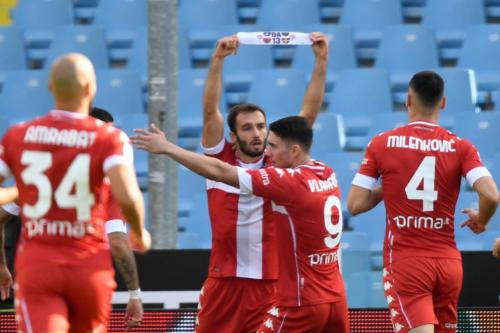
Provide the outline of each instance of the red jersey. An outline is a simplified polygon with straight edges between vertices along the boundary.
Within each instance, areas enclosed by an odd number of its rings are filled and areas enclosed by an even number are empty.
[[[272,207],[270,201],[250,194],[241,194],[239,189],[219,182],[207,180],[207,187],[208,203],[212,232],[212,245],[208,276],[213,277],[235,277],[259,279],[278,279],[278,268],[275,227],[271,221],[272,217]],[[239,160],[231,144],[223,140],[218,145],[212,148],[204,148],[205,154],[219,159],[229,164],[250,169],[258,169],[266,165],[268,161],[265,157],[253,164],[246,164]]]
[[[488,171],[483,165],[476,150],[472,144],[436,124],[422,121],[415,121],[405,126],[380,134],[372,139],[366,150],[365,157],[358,173],[353,180],[353,184],[368,189],[372,189],[380,175],[386,211],[386,229],[384,247],[384,260],[386,265],[400,259],[416,256],[450,258],[461,258],[454,241],[454,214],[462,177],[466,178],[471,185],[482,176],[489,175]]]
[[[103,204],[105,208],[105,213],[106,217],[105,230],[106,234],[117,232],[127,233],[125,221],[120,207],[117,202],[114,198],[111,192],[111,189],[106,178],[102,190],[103,200]]]
[[[104,233],[104,221],[107,216],[102,202],[102,187],[106,171],[114,166],[123,163],[131,163],[131,147],[125,134],[113,127],[86,115],[63,111],[51,111],[48,115],[14,126],[8,131],[3,139],[0,151],[0,173],[8,177],[11,172],[14,176],[19,192],[20,215],[23,223],[20,249],[27,249],[35,245],[50,245],[43,248],[50,253],[50,258],[59,262],[74,261],[76,257],[83,256],[108,247]]]
[[[238,169],[241,193],[257,195],[272,200],[274,209],[279,217],[275,219],[277,230],[280,274],[277,289],[277,306],[303,306],[345,300],[345,290],[338,263],[338,254],[340,238],[342,231],[342,211],[340,201],[340,194],[335,174],[331,168],[320,162],[314,161],[312,165],[302,165],[294,169],[284,169],[269,167],[257,170]]]

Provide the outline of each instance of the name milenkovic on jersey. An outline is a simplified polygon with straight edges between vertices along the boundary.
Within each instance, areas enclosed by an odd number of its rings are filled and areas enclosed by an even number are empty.
[[[406,228],[429,229],[438,229],[436,230],[442,229],[444,225],[450,224],[449,218],[435,218],[427,216],[396,216],[391,219],[397,224],[398,228]]]
[[[44,126],[29,126],[24,137],[24,142],[27,143],[43,144],[68,147],[85,148],[92,146],[96,136],[95,132],[71,129],[60,129]]]
[[[38,220],[28,220],[25,225],[28,238],[30,239],[37,236],[56,236],[74,238],[80,239],[89,234],[93,234],[95,230],[93,225],[86,221],[77,221],[73,222],[69,221],[52,221],[44,219]]]
[[[416,137],[408,136],[388,136],[387,141],[387,147],[392,148],[401,148],[424,151],[425,152],[429,151],[438,152],[455,152],[455,140],[425,139],[421,139]]]

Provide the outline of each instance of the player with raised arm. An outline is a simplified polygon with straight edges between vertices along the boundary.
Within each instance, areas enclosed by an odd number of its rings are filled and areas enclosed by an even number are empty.
[[[104,232],[105,207],[102,202],[104,177],[109,177],[111,191],[131,228],[131,239],[140,251],[146,251],[150,246],[151,240],[144,226],[144,213],[142,196],[137,183],[131,159],[131,147],[125,134],[119,130],[87,115],[96,91],[95,74],[91,62],[84,55],[72,53],[56,59],[51,68],[49,86],[55,101],[55,109],[45,115],[9,128],[2,141],[0,152],[0,183],[13,174],[19,193],[18,199],[23,228],[15,263],[16,279],[16,309],[20,332],[106,332],[112,292],[115,286],[113,269],[109,249]]]
[[[135,259],[130,247],[125,223],[119,206],[110,193],[109,186],[104,186],[103,200],[105,209],[106,217],[105,228],[115,265],[120,273],[129,291],[130,295],[124,318],[125,324],[127,328],[138,327],[142,321],[143,311],[139,281]],[[12,288],[12,278],[7,266],[5,258],[4,248],[0,245],[0,299],[4,300],[9,297],[11,286]],[[3,241],[4,224],[14,216],[19,216],[19,206],[14,203],[0,206],[0,241]],[[113,123],[114,119],[110,113],[103,109],[93,107],[89,115],[106,123]]]
[[[343,280],[339,271],[338,258],[338,251],[342,227],[342,216],[339,191],[335,174],[331,168],[320,162],[310,159],[309,152],[312,142],[312,130],[305,118],[298,116],[291,116],[271,123],[266,154],[274,166],[257,169],[250,169],[229,164],[217,159],[187,151],[167,141],[163,133],[153,126],[152,131],[135,130],[139,134],[131,137],[132,142],[140,148],[153,153],[165,154],[204,177],[240,189],[242,195],[254,195],[268,200],[275,215],[272,222],[276,229],[279,263],[279,276],[276,295],[273,304],[261,320],[261,324],[257,332],[293,332],[324,333],[331,332],[348,333],[348,313]]]
[[[410,81],[406,103],[410,122],[405,126],[382,133],[374,137],[367,147],[365,156],[348,195],[347,208],[354,215],[370,210],[383,200],[386,208],[386,229],[384,245],[384,288],[390,310],[394,331],[398,333],[454,333],[457,329],[457,304],[462,285],[462,272],[461,255],[457,249],[454,237],[455,218],[454,214],[463,176],[479,195],[479,211],[464,209],[469,219],[461,226],[467,226],[475,233],[483,232],[497,207],[499,199],[497,187],[488,170],[484,167],[474,146],[468,141],[459,137],[437,124],[440,110],[445,107],[444,82],[440,76],[430,71],[423,71],[414,75]],[[382,187],[375,185],[380,176]]]
[[[212,246],[208,276],[203,286],[199,299],[200,309],[197,321],[196,333],[222,332],[237,333],[254,333],[260,324],[261,318],[272,302],[278,273],[274,225],[268,222],[271,217],[271,203],[253,195],[240,193],[240,189],[215,181],[207,180],[207,191],[212,233]],[[224,59],[238,50],[239,42],[236,36],[222,38],[218,43],[214,52],[205,86],[203,105],[204,116],[202,138],[204,153],[233,165],[256,169],[269,165],[269,161],[264,155],[267,132],[265,112],[258,106],[253,104],[243,104],[235,106],[226,118],[230,129],[230,143],[224,139],[224,119],[218,107],[222,88],[222,72]],[[316,60],[310,83],[305,94],[300,114],[312,124],[320,110],[323,101],[328,55],[328,40],[323,33],[311,33],[312,47]]]

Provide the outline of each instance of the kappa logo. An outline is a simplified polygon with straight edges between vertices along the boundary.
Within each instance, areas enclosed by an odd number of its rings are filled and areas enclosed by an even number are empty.
[[[391,287],[392,289],[392,284],[388,281],[387,280],[384,284],[384,290],[386,291],[390,289]]]
[[[390,304],[394,301],[394,298],[390,295],[388,296],[387,297],[387,303]]]
[[[279,309],[276,307],[274,307],[270,309],[267,313],[271,315],[271,316],[278,317],[279,317]]]
[[[264,324],[264,326],[272,331],[274,331],[273,324],[271,319],[267,319]]]
[[[383,277],[386,277],[388,274],[388,272],[386,268],[384,268],[383,271]]]
[[[397,310],[393,309],[391,309],[390,314],[391,312],[391,317],[393,318],[399,315],[399,312]]]
[[[394,329],[396,333],[400,331],[404,328],[404,325],[399,324],[401,323],[397,323],[394,325]]]

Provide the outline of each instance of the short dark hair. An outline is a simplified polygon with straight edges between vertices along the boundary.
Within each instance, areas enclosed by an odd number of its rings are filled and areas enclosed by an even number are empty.
[[[305,118],[301,116],[290,116],[278,120],[271,123],[269,127],[270,131],[280,138],[286,141],[290,141],[296,143],[300,145],[304,151],[309,152],[312,144],[313,138],[313,131],[311,127]]]
[[[441,76],[436,73],[432,71],[422,71],[415,74],[411,79],[409,83],[410,88],[417,94],[420,101],[426,107],[435,107],[442,98],[444,93],[444,81]]]
[[[89,115],[95,118],[107,123],[114,122],[114,119],[112,115],[106,110],[99,108],[95,107],[94,106],[89,114]]]
[[[242,103],[244,104],[239,104],[231,108],[231,109],[227,117],[227,123],[230,129],[233,133],[236,133],[236,119],[239,114],[244,113],[250,113],[258,111],[262,113],[266,119],[266,115],[264,111],[258,105],[249,103]]]

